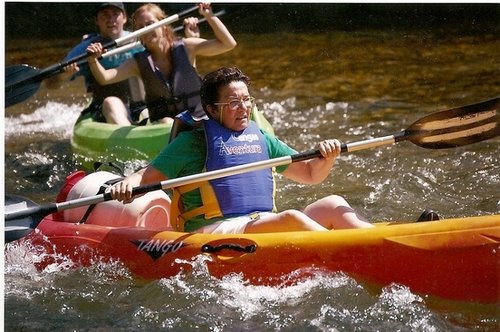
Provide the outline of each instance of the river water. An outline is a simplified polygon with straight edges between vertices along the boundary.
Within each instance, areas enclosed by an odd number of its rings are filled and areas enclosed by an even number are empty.
[[[134,331],[138,330],[281,331],[454,331],[494,330],[498,328],[499,307],[452,303],[413,293],[402,284],[375,290],[343,274],[319,275],[294,286],[278,288],[249,285],[235,275],[218,281],[207,275],[201,262],[192,272],[153,282],[137,281],[120,263],[106,264],[98,262],[90,268],[75,268],[68,260],[39,272],[33,267],[42,254],[28,244],[11,244],[5,247],[5,328],[9,331]],[[252,89],[260,107],[275,129],[276,135],[299,151],[310,150],[321,139],[337,138],[346,143],[397,133],[418,119],[433,112],[478,102],[498,96],[500,85],[500,39],[493,35],[455,35],[447,31],[418,32],[382,31],[332,32],[318,33],[281,33],[237,35],[238,48],[218,58],[198,59],[199,72],[203,74],[223,65],[238,66],[253,79]],[[277,204],[279,208],[301,208],[314,200],[331,193],[343,195],[357,209],[374,221],[415,220],[424,208],[432,208],[443,217],[460,217],[500,213],[500,181],[499,138],[458,148],[439,150],[424,149],[408,142],[341,155],[326,182],[316,186],[303,186],[278,178]],[[66,176],[82,167],[72,156],[70,141],[73,124],[86,101],[82,82],[75,81],[58,90],[39,89],[36,95],[24,102],[5,109],[5,192],[27,197],[42,205],[53,202]],[[12,40],[6,43],[6,65],[25,63],[42,68],[60,60],[75,40],[39,41]],[[127,171],[145,163],[141,160],[123,163]]]

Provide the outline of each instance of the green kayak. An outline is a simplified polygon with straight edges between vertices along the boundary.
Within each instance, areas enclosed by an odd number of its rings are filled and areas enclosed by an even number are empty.
[[[141,126],[123,126],[93,121],[89,114],[84,114],[79,117],[75,123],[71,140],[72,149],[75,155],[86,167],[90,165],[95,161],[99,161],[104,158],[108,161],[119,160],[119,161],[142,160],[149,160],[158,154],[163,147],[167,144],[172,126],[171,124],[148,124]],[[258,108],[254,108],[252,119],[264,130],[269,133],[274,135],[274,131],[271,125]]]

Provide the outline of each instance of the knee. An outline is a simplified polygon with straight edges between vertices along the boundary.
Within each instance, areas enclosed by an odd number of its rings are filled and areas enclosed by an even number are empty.
[[[304,220],[303,219],[303,213],[299,211],[291,209],[290,210],[286,210],[279,213],[280,218],[286,221],[295,221],[295,222]]]
[[[300,211],[294,210],[286,210],[280,213],[281,221],[282,224],[286,225],[288,231],[326,231],[327,229],[323,225],[312,219],[304,213]]]
[[[348,202],[346,201],[344,197],[337,195],[331,195],[324,197],[317,201],[318,204],[330,207],[330,208],[334,208],[350,206]]]
[[[110,97],[106,97],[103,101],[102,106],[103,113],[108,115],[111,114],[116,113],[118,108],[122,109],[126,108],[125,107],[121,99],[117,97],[111,96]]]

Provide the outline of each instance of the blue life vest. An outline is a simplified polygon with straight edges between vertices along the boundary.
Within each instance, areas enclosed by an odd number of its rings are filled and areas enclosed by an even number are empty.
[[[269,169],[264,169],[207,181],[204,181],[173,188],[173,194],[170,213],[171,224],[179,231],[184,231],[184,223],[194,217],[203,215],[205,220],[209,221],[214,218],[227,217],[249,214],[257,211],[262,212],[273,211],[275,207],[274,202],[274,184],[273,171]],[[207,154],[205,169],[209,171],[269,159],[268,148],[264,136],[255,122],[251,121],[249,127],[240,132],[234,132],[223,127],[213,120],[203,120],[207,147]],[[193,209],[185,211],[182,205],[182,196],[194,190],[199,190],[201,197],[202,205]]]
[[[210,118],[204,122],[204,126],[207,145],[206,171],[210,171],[269,159],[268,149],[264,137],[256,123],[252,121],[245,130],[238,132],[229,130]],[[274,204],[273,196],[274,188],[272,169],[264,169],[211,180],[209,182],[213,188],[223,216],[227,217],[237,215],[242,215],[258,211],[272,211]]]

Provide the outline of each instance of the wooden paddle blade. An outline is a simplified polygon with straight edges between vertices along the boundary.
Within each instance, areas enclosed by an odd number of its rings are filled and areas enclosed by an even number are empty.
[[[496,98],[478,103],[435,113],[428,115],[413,123],[405,132],[403,140],[408,140],[415,144],[424,148],[437,149],[457,147],[479,142],[496,137],[500,135],[500,98]]]
[[[24,101],[36,93],[40,86],[40,81],[31,79],[36,76],[41,72],[37,69],[27,65],[14,65],[6,68],[5,72],[6,76],[5,93],[5,106],[8,107]]]

